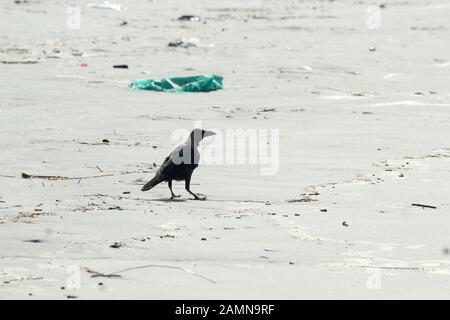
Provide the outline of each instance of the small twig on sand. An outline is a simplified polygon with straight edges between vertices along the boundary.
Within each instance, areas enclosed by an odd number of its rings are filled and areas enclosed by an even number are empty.
[[[120,278],[121,276],[122,275],[105,274],[101,273],[86,267],[82,268],[87,272],[93,275],[90,277],[104,277],[111,278],[115,277],[116,278]]]
[[[97,175],[93,176],[75,177],[56,176],[36,175],[30,175],[25,173],[21,173],[23,174],[21,175],[23,179],[37,179],[56,180],[78,180],[96,178],[113,176],[113,174]]]
[[[5,175],[1,175],[0,173],[0,177],[11,178],[15,178],[15,176]]]
[[[184,271],[191,274],[206,280],[211,283],[216,284],[216,282],[204,276],[194,272],[186,268],[182,267],[173,266],[167,265],[158,265],[150,264],[152,265],[147,265],[135,267],[132,267],[121,270],[111,273],[107,274],[101,273],[85,267],[84,269],[89,273],[90,273],[94,274],[90,277],[106,277],[110,278],[115,277],[123,277],[119,274],[128,271],[139,269],[150,268],[163,268],[174,269]]]
[[[415,203],[410,204],[413,206],[423,207],[421,208],[426,208],[437,209],[437,207],[435,206],[421,204]]]
[[[137,171],[121,171],[121,173],[119,174],[123,175],[135,173],[139,173],[139,171],[135,170]],[[148,173],[151,171],[142,171],[142,173]]]
[[[0,60],[0,63],[5,64],[35,64],[39,62],[37,61],[32,60],[16,61]]]

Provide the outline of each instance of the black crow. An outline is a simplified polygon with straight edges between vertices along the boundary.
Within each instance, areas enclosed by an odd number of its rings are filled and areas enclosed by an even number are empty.
[[[195,200],[203,200],[206,198],[202,198],[190,191],[190,184],[192,173],[198,166],[200,155],[198,148],[199,143],[203,138],[214,135],[216,134],[211,131],[207,131],[200,129],[194,129],[190,134],[186,142],[176,147],[164,161],[155,175],[153,179],[148,182],[142,187],[141,191],[147,191],[151,189],[159,183],[167,181],[171,194],[171,199],[180,196],[174,194],[172,190],[172,179],[177,181],[184,180],[185,182],[185,188],[192,196],[193,194]]]

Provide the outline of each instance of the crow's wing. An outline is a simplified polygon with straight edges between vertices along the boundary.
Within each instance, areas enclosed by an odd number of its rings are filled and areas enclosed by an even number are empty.
[[[183,166],[182,162],[181,164],[179,159],[182,159],[183,155],[183,150],[185,146],[184,145],[180,145],[173,150],[170,155],[166,157],[164,161],[161,165],[159,169],[156,174],[156,176],[160,176],[165,178],[166,179],[170,179],[170,178],[178,176],[183,170]],[[174,161],[175,157],[178,159]]]
[[[191,174],[193,170],[191,166],[183,163],[183,151],[186,146],[184,145],[180,145],[173,150],[169,156],[165,158],[164,162],[163,162],[153,178],[142,187],[141,191],[148,191],[161,182],[175,179],[185,179]]]

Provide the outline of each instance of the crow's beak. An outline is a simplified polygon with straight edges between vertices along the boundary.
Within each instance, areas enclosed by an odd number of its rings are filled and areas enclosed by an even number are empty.
[[[204,136],[204,138],[210,136],[216,135],[216,133],[212,131],[205,131]]]

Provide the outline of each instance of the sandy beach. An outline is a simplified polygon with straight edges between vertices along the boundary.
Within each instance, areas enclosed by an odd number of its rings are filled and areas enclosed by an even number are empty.
[[[368,1],[194,1],[110,1],[109,7],[99,0],[65,1],[21,0],[0,3],[0,146],[0,299],[417,299],[450,299],[450,47],[449,2],[442,0],[375,3]],[[177,142],[170,138],[178,130],[191,130],[200,124],[221,134],[229,130],[260,130],[279,133],[276,169],[271,175],[260,174],[264,164],[202,163],[192,177],[192,191],[207,195],[206,201],[191,201],[182,181],[174,184],[174,192],[182,196],[171,201],[167,184],[161,184],[148,192],[141,192],[142,185],[150,179]],[[154,79],[215,73],[224,77],[224,89],[206,93],[171,93],[129,89],[134,79]],[[179,21],[181,15],[196,15],[200,21]],[[167,46],[179,40],[185,45]],[[112,67],[126,63],[126,69]]]

